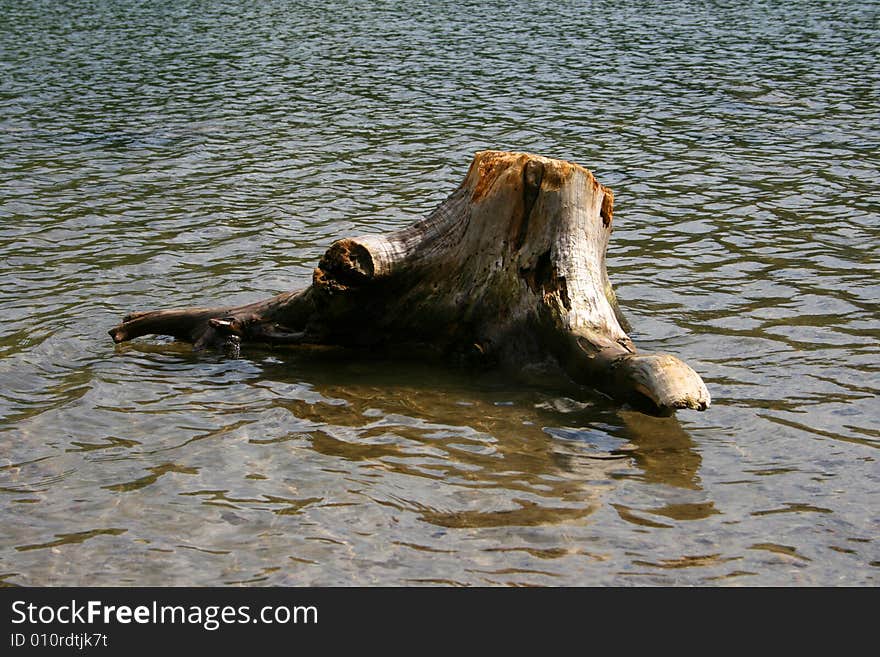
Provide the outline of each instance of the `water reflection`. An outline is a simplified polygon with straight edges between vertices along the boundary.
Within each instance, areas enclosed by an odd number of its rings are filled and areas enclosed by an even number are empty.
[[[23,551],[53,548],[70,544],[81,543],[96,536],[103,535],[119,535],[123,534],[128,530],[119,528],[109,528],[107,529],[97,529],[69,534],[58,534],[56,540],[40,544],[31,545],[17,546],[15,550]]]
[[[392,499],[370,499],[418,515],[422,520],[445,527],[523,526],[567,522],[585,518],[594,511],[604,491],[614,486],[614,479],[625,476],[699,491],[700,458],[690,437],[675,418],[654,418],[606,403],[589,390],[576,390],[587,402],[558,396],[558,389],[513,387],[496,373],[473,374],[428,363],[406,363],[360,358],[349,352],[297,358],[263,366],[257,385],[283,390],[294,381],[308,381],[309,389],[322,399],[279,399],[275,403],[299,419],[322,425],[316,431],[294,434],[322,454],[429,482],[414,483],[413,492],[433,480],[460,488],[504,490],[504,509],[448,509],[420,501],[418,496],[397,495]],[[679,519],[704,517],[713,512],[711,502],[660,510]]]
[[[637,448],[632,455],[641,470],[640,477],[647,482],[661,483],[686,489],[701,490],[699,475],[701,458],[691,437],[681,425],[677,417],[659,418],[628,410],[621,410],[618,415],[622,420],[626,433]]]

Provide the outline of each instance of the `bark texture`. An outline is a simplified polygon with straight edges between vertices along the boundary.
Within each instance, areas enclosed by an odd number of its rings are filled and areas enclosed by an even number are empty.
[[[674,355],[638,353],[627,334],[606,270],[605,256],[613,219],[613,194],[586,169],[573,163],[522,153],[487,151],[477,153],[463,183],[428,218],[394,233],[341,239],[330,246],[314,271],[312,286],[241,307],[198,308],[132,313],[109,333],[117,343],[148,334],[170,335],[194,344],[195,348],[220,347],[237,356],[241,342],[336,345],[370,347],[422,344],[444,352],[468,352],[514,367],[551,357],[574,379],[621,400],[645,402],[662,413],[681,408],[706,409],[711,398],[700,376]]]

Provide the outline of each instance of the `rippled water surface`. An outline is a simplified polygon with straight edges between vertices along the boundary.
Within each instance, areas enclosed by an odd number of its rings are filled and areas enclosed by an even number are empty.
[[[876,585],[880,579],[880,418],[878,362],[880,191],[880,8],[873,2],[237,2],[0,2],[0,583],[33,585],[212,584]],[[316,260],[336,237],[396,229],[424,216],[461,182],[474,152],[486,148],[524,150],[581,162],[617,193],[609,271],[640,348],[677,353],[703,374],[715,401],[710,411],[659,419],[612,405],[584,389],[514,383],[496,374],[335,354],[247,349],[234,361],[155,337],[116,347],[105,332],[128,310],[249,301],[307,285]]]

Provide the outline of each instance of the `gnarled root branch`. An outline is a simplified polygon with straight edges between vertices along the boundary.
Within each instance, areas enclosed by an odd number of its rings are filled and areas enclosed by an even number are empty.
[[[310,287],[249,305],[232,308],[202,308],[134,313],[109,332],[116,343],[149,334],[162,334],[193,343],[196,349],[215,346],[235,355],[244,342],[365,346],[428,344],[442,351],[475,349],[503,363],[521,367],[526,359],[553,356],[574,379],[624,401],[637,399],[664,413],[683,408],[703,410],[710,405],[710,395],[698,374],[678,358],[665,354],[639,354],[628,336],[604,263],[613,217],[613,194],[580,165],[523,153],[478,152],[463,183],[426,219],[394,233],[342,239],[332,244],[318,264]]]

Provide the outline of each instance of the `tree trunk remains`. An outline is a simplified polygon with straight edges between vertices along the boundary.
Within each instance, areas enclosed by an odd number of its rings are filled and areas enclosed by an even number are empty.
[[[622,401],[649,402],[653,410],[667,413],[679,408],[707,409],[711,398],[699,374],[671,354],[638,354],[626,332],[606,270],[605,253],[612,227],[613,193],[577,164],[523,153],[487,151],[477,153],[463,183],[427,218],[395,233],[341,239],[333,243],[318,263],[310,287],[239,307],[198,308],[132,313],[108,333],[117,343],[148,334],[168,335],[194,344],[195,349],[222,347],[237,356],[241,342],[387,347],[418,344],[430,345],[445,353],[469,351],[515,367],[553,357],[572,378]]]

